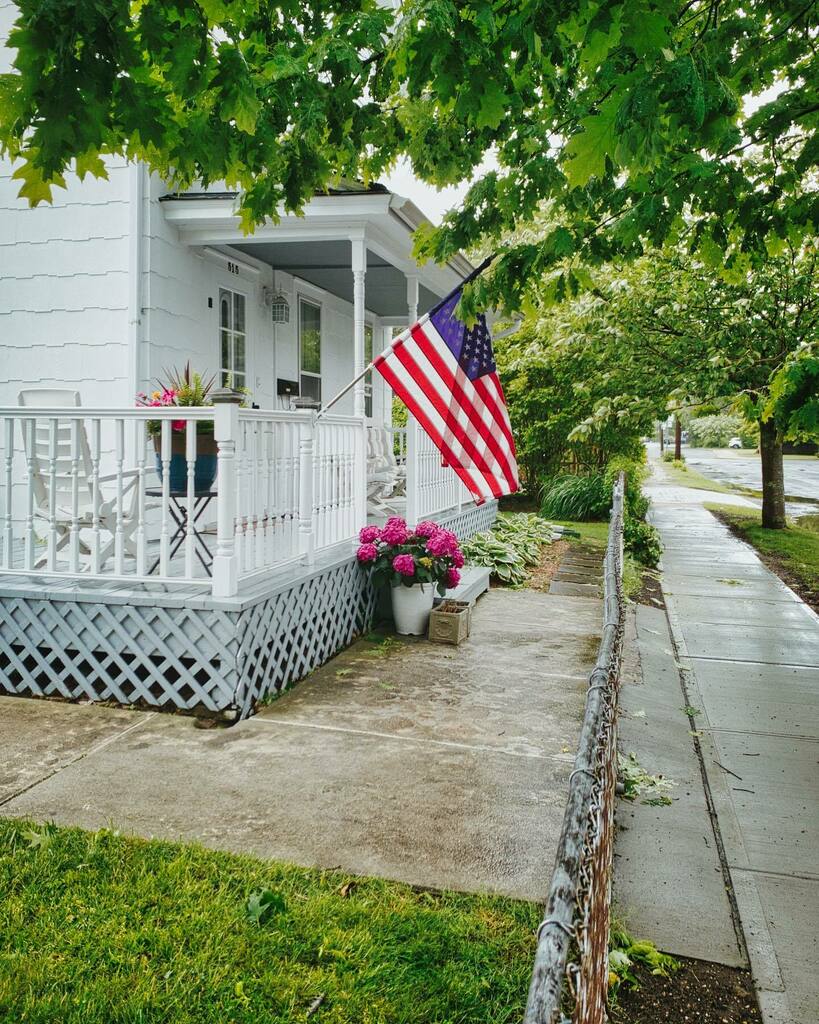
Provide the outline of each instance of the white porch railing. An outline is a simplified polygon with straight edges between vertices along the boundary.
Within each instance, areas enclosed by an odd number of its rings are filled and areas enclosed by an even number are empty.
[[[317,551],[352,541],[359,526],[366,521],[364,423],[359,418],[331,415],[316,421],[314,413],[254,410],[228,403],[205,408],[164,408],[104,409],[60,406],[0,408],[2,451],[2,539],[0,572],[128,582],[191,582],[207,587],[218,597],[236,594],[242,581],[298,558],[311,563]],[[216,482],[205,491],[197,490],[197,455],[217,460]],[[172,462],[183,473],[171,490]]]
[[[406,466],[407,521],[413,524],[421,520],[433,517],[448,510],[459,510],[466,504],[474,504],[471,494],[451,468],[445,465],[440,452],[429,437],[418,425],[414,418],[409,416],[406,434]]]

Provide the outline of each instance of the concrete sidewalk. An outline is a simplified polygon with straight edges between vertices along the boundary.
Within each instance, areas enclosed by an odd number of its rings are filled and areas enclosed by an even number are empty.
[[[702,500],[737,501],[723,494],[712,500],[702,492],[664,486],[661,478],[649,488],[653,519],[663,538],[663,588],[689,704],[702,710],[696,720],[708,782],[765,1021],[780,1024],[815,1024],[819,1018],[819,949],[816,924],[819,896],[819,619],[743,543],[701,506]]]
[[[218,848],[395,879],[429,887],[493,892],[540,901],[548,888],[583,711],[587,678],[595,660],[602,614],[599,600],[553,596],[530,591],[493,590],[477,603],[470,640],[456,648],[409,640],[379,645],[361,640],[253,718],[228,729],[199,730],[190,717],[0,697],[0,743],[6,762],[0,777],[0,814],[96,828],[109,824],[140,835],[193,840]]]

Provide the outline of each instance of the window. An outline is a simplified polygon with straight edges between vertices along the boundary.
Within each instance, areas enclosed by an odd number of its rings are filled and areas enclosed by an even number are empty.
[[[225,289],[220,289],[219,296],[220,338],[220,371],[221,385],[240,389],[246,387],[246,300],[244,295]]]
[[[300,298],[299,305],[300,380],[300,395],[321,402],[321,307]]]
[[[372,370],[365,376],[365,416],[371,419],[373,412],[373,397]],[[373,360],[373,326],[366,323],[364,333],[364,357],[365,365],[367,365]]]

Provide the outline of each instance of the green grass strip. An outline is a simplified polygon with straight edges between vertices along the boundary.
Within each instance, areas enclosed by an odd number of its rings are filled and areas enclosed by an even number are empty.
[[[795,578],[795,582],[807,591],[808,600],[819,596],[819,534],[813,529],[789,524],[784,530],[765,530],[761,525],[761,513],[750,510],[738,511],[736,507],[713,504],[706,504],[706,508],[718,514],[720,518],[734,529],[763,556],[767,556],[775,568],[780,567]]]
[[[195,845],[134,839],[106,830],[94,832],[0,820],[0,1022],[11,1024],[293,1024],[310,1020],[311,1024],[495,1024],[520,1020],[525,1005],[539,911],[536,905],[494,896],[423,892],[403,884],[211,851]]]

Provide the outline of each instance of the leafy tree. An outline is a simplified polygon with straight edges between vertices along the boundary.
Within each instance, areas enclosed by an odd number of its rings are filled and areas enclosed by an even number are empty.
[[[814,169],[819,155],[819,52],[815,45],[819,4],[793,0],[405,0],[398,13],[374,0],[334,0],[303,3],[263,0],[17,0],[20,13],[9,43],[18,50],[13,73],[0,80],[0,150],[20,160],[16,173],[30,202],[45,200],[72,162],[79,173],[105,174],[101,156],[113,152],[144,160],[171,183],[224,180],[243,189],[241,208],[246,228],[284,208],[293,209],[337,178],[378,176],[401,154],[409,155],[416,175],[439,186],[469,178],[489,153],[499,165],[475,181],[461,210],[450,215],[442,229],[419,237],[420,253],[441,258],[460,248],[493,246],[501,251],[492,273],[466,298],[465,311],[495,296],[511,307],[523,304],[528,286],[548,278],[547,298],[559,299],[589,285],[587,265],[632,255],[682,233],[703,258],[741,271],[789,239],[794,243],[819,220]],[[515,236],[548,200],[557,220],[549,234],[530,242]],[[759,96],[776,84],[782,91],[753,112],[742,105],[745,96]]]
[[[608,422],[612,409],[687,408],[704,400],[736,399],[746,419],[759,424],[763,485],[763,526],[776,529],[785,525],[782,437],[812,430],[816,415],[816,344],[819,337],[819,266],[814,239],[800,246],[786,245],[784,252],[741,274],[717,272],[678,248],[657,252],[622,267],[610,266],[595,297],[585,295],[571,304],[574,331],[583,341],[587,362],[579,372],[585,386],[593,389],[604,380],[608,398],[601,400],[581,427],[593,430],[598,422]]]
[[[584,307],[590,301],[587,297],[581,302],[567,303],[552,310],[540,320],[529,318],[520,331],[496,342],[495,348],[518,450],[518,459],[529,489],[536,490],[544,479],[567,469],[600,470],[615,455],[639,456],[641,449],[640,436],[649,431],[655,417],[665,405],[664,395],[641,402],[635,395],[625,364],[601,366],[600,355],[603,348],[599,337],[594,344],[590,334],[604,323],[587,315]]]
[[[0,151],[19,161],[14,177],[21,181],[20,194],[34,204],[51,198],[51,185],[64,185],[62,174],[73,165],[79,175],[106,176],[102,155],[117,154],[144,161],[174,186],[221,181],[243,190],[242,213],[246,228],[283,208],[295,211],[316,191],[341,178],[359,175],[369,148],[391,137],[380,64],[370,56],[381,49],[394,14],[373,0],[331,0],[269,3],[264,0],[139,0],[15,0],[20,12],[7,44],[17,50],[13,73],[0,77]]]

